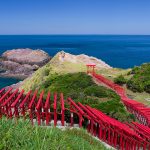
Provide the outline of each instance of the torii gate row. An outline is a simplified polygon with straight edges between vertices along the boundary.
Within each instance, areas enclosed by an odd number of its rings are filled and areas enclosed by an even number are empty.
[[[12,88],[11,88],[7,90],[1,90],[0,93],[3,91],[3,93],[0,97],[0,116],[1,118],[3,114],[9,118],[16,117],[14,118],[24,117],[24,119],[26,119],[28,115],[30,119],[33,125],[34,121],[38,121],[38,125],[44,124],[45,121],[45,125],[50,125],[52,118],[54,121],[54,126],[58,125],[57,124],[58,119],[57,118],[61,116],[61,123],[63,127],[65,124],[65,111],[69,111],[70,113],[70,118],[71,126],[75,125],[74,124],[74,121],[73,114],[77,115],[79,119],[79,126],[82,127],[83,117],[83,113],[84,113],[76,103],[70,98],[66,100],[64,100],[63,93],[60,93],[59,95],[55,92],[52,96],[50,92],[49,91],[45,100],[44,98],[44,91],[40,92],[40,97],[37,96],[38,92],[37,89],[32,95],[32,91],[30,91],[26,94],[24,94],[24,90],[20,91],[17,89],[13,91],[12,92]],[[69,104],[69,108],[65,108],[65,104],[66,102],[68,106]],[[52,98],[53,97],[53,101],[51,100]],[[59,101],[58,97],[60,97]],[[58,107],[60,104],[60,108]]]
[[[63,127],[65,124],[65,119],[69,120],[68,119],[68,113],[65,112],[70,112],[69,122],[70,126],[74,126],[74,114],[76,114],[75,117],[78,116],[78,123],[80,128],[84,125],[91,134],[98,137],[98,138],[112,146],[118,149],[127,150],[132,150],[141,149],[141,148],[145,150],[148,149],[150,150],[149,135],[149,130],[145,129],[141,131],[120,122],[107,116],[100,111],[93,108],[87,105],[83,105],[80,103],[75,103],[70,97],[64,100],[63,93],[59,94],[55,92],[53,96],[49,91],[45,99],[44,96],[44,91],[41,92],[39,97],[37,96],[38,92],[37,89],[33,94],[31,90],[25,95],[24,90],[20,91],[18,89],[14,90],[11,88],[7,90],[4,89],[0,97],[0,114],[8,117],[9,118],[15,118],[24,117],[24,119],[29,117],[33,125],[35,121],[40,125],[47,125],[47,126],[51,125],[51,120],[54,119],[54,126],[56,126],[59,118]],[[65,103],[69,106],[70,107],[65,107]],[[88,120],[88,122],[85,121]],[[1,94],[1,89],[0,92]]]
[[[141,124],[140,124],[136,122],[132,122],[132,124],[128,124],[127,122],[127,124],[131,129],[132,127],[134,131],[142,137],[145,141],[150,142],[150,128]]]
[[[149,108],[144,105],[133,100],[126,100],[128,101],[124,101],[124,103],[126,106],[128,110],[129,111],[136,116],[136,117],[141,123],[142,121],[142,125],[143,124],[150,127],[150,108]]]
[[[145,149],[150,149],[150,141],[146,140],[148,139],[143,139],[143,136],[139,137],[139,132],[131,130],[131,128],[124,124],[112,118],[111,118],[100,111],[90,107],[87,105],[85,105],[85,106],[80,103],[77,104],[83,109],[85,113],[84,116],[89,119],[89,121],[87,127],[87,131],[91,133],[92,135],[96,136],[101,140],[118,149],[125,150],[130,150],[142,149],[140,148],[147,150]]]
[[[145,125],[150,127],[150,108],[141,103],[138,102],[134,100],[128,98],[125,91],[122,87],[118,85],[113,83],[113,82],[101,75],[95,73],[91,75],[98,81],[101,82],[109,87],[113,90],[120,96],[123,103],[124,103],[128,110],[129,111],[134,114],[141,123]]]

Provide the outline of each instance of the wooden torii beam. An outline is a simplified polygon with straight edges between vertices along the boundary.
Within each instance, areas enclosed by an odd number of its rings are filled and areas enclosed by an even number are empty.
[[[36,100],[38,91],[36,90],[34,93],[34,94],[28,106],[29,113],[30,117],[30,120],[33,126],[33,122],[35,110],[36,103],[35,100]]]
[[[41,116],[43,116],[44,109],[43,108],[43,104],[44,106],[43,102],[44,90],[43,90],[40,95],[40,97],[38,101],[36,107],[35,105],[37,118],[38,124],[39,125],[41,125]]]
[[[46,100],[44,107],[46,119],[46,125],[49,125],[50,120],[51,120],[50,107],[50,96],[51,96],[50,92],[48,92]]]
[[[28,107],[30,99],[30,98],[32,91],[29,91],[22,102],[20,103],[19,107],[21,110],[21,111],[22,114],[25,120],[26,116],[25,118],[26,113],[27,109],[28,111]]]
[[[79,127],[82,127],[83,116],[84,112],[70,97],[66,100],[70,103],[71,120],[71,125],[72,127],[74,122],[73,121],[73,116],[72,112],[76,112],[78,114],[79,120]]]

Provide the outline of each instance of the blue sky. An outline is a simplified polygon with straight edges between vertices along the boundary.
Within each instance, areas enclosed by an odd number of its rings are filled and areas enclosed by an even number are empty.
[[[150,0],[0,0],[0,34],[150,34]]]

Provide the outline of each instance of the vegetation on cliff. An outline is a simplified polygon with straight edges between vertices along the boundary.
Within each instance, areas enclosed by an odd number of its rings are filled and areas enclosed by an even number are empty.
[[[80,129],[65,129],[64,131],[60,129],[51,127],[53,128],[35,126],[31,126],[31,125],[28,121],[20,120],[18,121],[17,126],[14,120],[8,120],[5,118],[2,119],[0,119],[0,146],[0,150],[16,150],[23,149],[28,150],[26,149],[33,150],[54,150],[58,149],[65,150],[78,150],[80,149],[85,150],[89,150],[94,149],[92,150],[97,150],[101,149],[102,150],[106,150],[106,147],[99,141],[95,139],[88,134],[83,129],[79,130]]]
[[[137,66],[131,69],[125,70],[124,71],[118,70],[115,74],[115,76],[113,72],[112,71],[112,76],[114,77],[110,78],[108,77],[108,73],[105,74],[106,77],[112,80],[116,83],[118,84],[120,82],[122,83],[119,85],[123,85],[124,89],[125,88],[127,95],[131,98],[143,103],[147,105],[150,105],[150,100],[149,102],[150,94],[150,89],[149,91],[150,83],[150,63],[146,63],[139,66]],[[126,80],[126,84],[125,82]]]
[[[124,77],[123,75],[120,75],[114,79],[114,82],[117,84],[122,85],[126,83],[127,81]]]
[[[141,66],[137,66],[133,68],[129,71],[128,72],[127,74],[122,75],[122,74],[117,76],[117,77],[114,78],[114,82],[121,85],[126,84],[128,89],[132,90],[134,92],[145,92],[150,93],[150,63],[147,63],[143,64]]]
[[[144,91],[148,93],[150,93],[150,63],[146,63],[148,64],[142,64],[142,65],[138,67],[134,67],[129,73],[129,75],[132,75],[132,77],[128,80],[127,85],[128,88],[135,92],[144,92]]]

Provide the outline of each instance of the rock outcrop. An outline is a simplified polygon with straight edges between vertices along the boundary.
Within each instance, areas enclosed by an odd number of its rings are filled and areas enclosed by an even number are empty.
[[[15,77],[24,79],[30,75],[40,67],[44,65],[50,60],[50,56],[45,52],[41,50],[23,49],[18,49],[14,50],[9,50],[3,53],[1,57],[1,61],[0,63],[1,69],[5,69],[5,72],[0,73],[1,76],[10,77]]]
[[[88,64],[95,64],[98,69],[111,69],[112,67],[107,64],[103,61],[102,60],[95,57],[90,56],[83,54],[78,55],[74,55],[67,53],[63,51],[62,51],[57,55],[59,55],[59,59],[61,62],[65,61],[74,63],[79,64],[81,63],[85,65]]]

